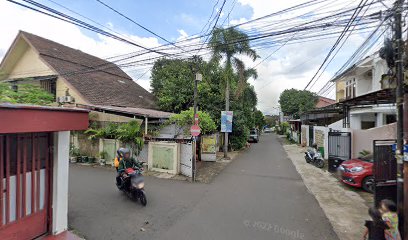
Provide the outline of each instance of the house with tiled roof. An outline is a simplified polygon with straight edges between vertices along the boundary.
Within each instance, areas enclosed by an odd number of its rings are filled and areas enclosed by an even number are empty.
[[[166,119],[171,114],[164,112],[158,111],[154,95],[149,92],[139,85],[128,75],[114,63],[33,34],[24,31],[20,31],[0,64],[0,81],[6,81],[12,83],[17,89],[19,84],[28,83],[40,85],[44,89],[54,95],[57,104],[75,105],[105,114],[92,115],[99,121],[113,121],[122,122],[134,118],[144,119],[148,117],[155,119]]]

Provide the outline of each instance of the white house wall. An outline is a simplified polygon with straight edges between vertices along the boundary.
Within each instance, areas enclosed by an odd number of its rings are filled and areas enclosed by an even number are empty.
[[[372,84],[373,91],[376,91],[381,90],[381,83],[382,75],[387,73],[388,69],[386,62],[386,61],[380,58],[375,58],[377,59],[374,59],[373,67],[373,71]]]
[[[375,128],[365,130],[361,130],[355,129],[352,131],[352,157],[356,158],[362,150],[367,150],[373,153],[373,141],[375,140],[396,139],[396,123],[394,123]]]

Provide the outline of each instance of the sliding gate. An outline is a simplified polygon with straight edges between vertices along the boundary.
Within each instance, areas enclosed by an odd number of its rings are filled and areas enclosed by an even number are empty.
[[[339,166],[342,162],[350,159],[351,157],[351,133],[349,132],[340,132],[332,131],[328,133],[328,169],[330,172],[334,172]]]
[[[3,195],[0,195],[0,239],[16,240],[33,239],[48,232],[50,213],[51,172],[52,166],[50,146],[52,146],[51,137],[50,133],[40,133],[36,134],[12,134],[0,135],[0,191]]]

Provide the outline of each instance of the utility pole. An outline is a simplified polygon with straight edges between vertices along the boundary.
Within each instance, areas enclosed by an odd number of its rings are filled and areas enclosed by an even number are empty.
[[[199,73],[198,72],[198,65],[197,67],[198,61],[198,56],[193,56],[193,60],[196,65],[192,67],[192,69],[194,76],[194,105],[193,109],[194,109],[193,121],[193,125],[197,125],[198,127],[197,105],[197,97],[198,93],[197,92],[197,88],[198,82],[203,80],[203,76]],[[197,157],[196,159],[197,153],[197,140],[198,134],[193,136],[193,141],[194,149],[192,161],[191,166],[192,170],[191,177],[193,182],[195,182],[196,172],[196,165]]]
[[[227,77],[226,82],[225,100],[225,111],[229,111],[230,97],[229,76],[225,76]],[[228,159],[228,132],[224,132],[224,144],[223,148],[224,156],[225,159]]]
[[[397,149],[396,153],[397,163],[397,203],[399,214],[401,235],[403,239],[408,239],[408,221],[403,220],[408,218],[407,213],[407,209],[404,208],[404,203],[408,200],[404,196],[404,189],[408,188],[404,182],[404,174],[404,168],[408,167],[406,161],[403,161],[404,157],[404,87],[404,79],[403,58],[402,60],[403,52],[402,27],[401,21],[402,15],[402,8],[404,0],[397,0],[395,3],[394,21],[395,43],[395,49],[396,79],[397,83],[396,92],[397,120]]]
[[[197,89],[198,81],[202,81],[202,76],[200,73],[196,73],[195,75],[194,84],[194,105],[193,110],[194,108],[193,123],[194,125],[198,125],[197,112]],[[195,181],[196,171],[196,158],[197,140],[197,136],[193,136],[194,148],[194,150],[192,162],[192,179],[193,183]]]

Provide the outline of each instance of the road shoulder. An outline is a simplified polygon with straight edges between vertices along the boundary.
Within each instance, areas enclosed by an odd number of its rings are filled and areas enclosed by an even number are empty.
[[[313,194],[329,220],[340,240],[353,240],[362,238],[364,231],[364,224],[365,220],[369,219],[367,212],[367,207],[363,198],[356,192],[342,188],[338,180],[329,173],[306,163],[304,157],[303,149],[296,145],[283,145],[284,148],[289,158],[302,178],[309,192]]]

